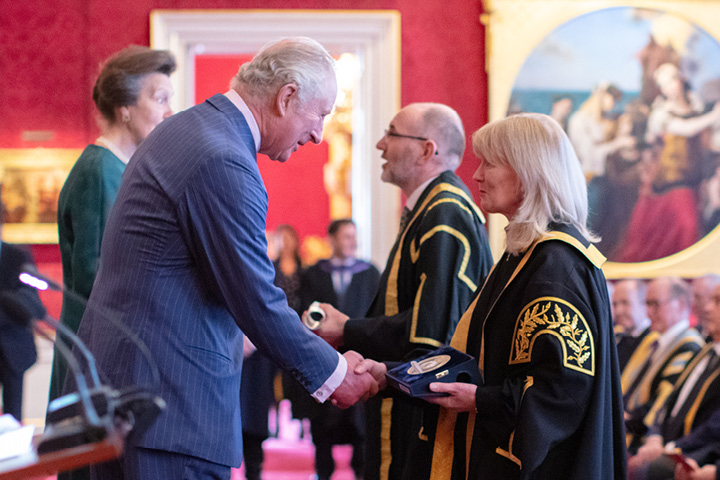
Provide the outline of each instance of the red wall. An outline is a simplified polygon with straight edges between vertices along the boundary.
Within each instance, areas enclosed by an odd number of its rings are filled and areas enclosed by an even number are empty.
[[[329,221],[329,197],[325,188],[323,178],[323,169],[328,159],[328,144],[324,141],[318,145],[308,143],[294,153],[289,161],[283,163],[271,160],[266,155],[258,154],[258,166],[266,186],[269,202],[267,218],[267,230],[275,230],[279,224],[289,224],[295,227],[301,239],[309,235],[324,237]],[[224,92],[228,90],[229,79],[237,73],[238,66],[252,59],[252,55],[197,55],[195,59],[195,105],[219,92]]]
[[[335,10],[356,9],[371,10],[392,9],[400,12],[402,37],[401,94],[402,104],[420,101],[444,102],[456,109],[464,122],[468,135],[487,121],[487,79],[484,67],[484,29],[478,19],[483,10],[481,0],[306,0],[34,0],[30,2],[0,0],[0,148],[53,147],[82,148],[97,137],[91,91],[99,63],[110,54],[130,44],[149,45],[149,16],[152,9],[326,9]],[[56,247],[43,250],[39,267],[59,280],[59,254]],[[22,131],[45,130],[54,132],[53,139],[40,144],[22,140]],[[458,172],[474,192],[471,177],[476,163],[469,150]]]
[[[240,9],[244,8],[265,9],[393,9],[401,12],[402,44],[402,102],[435,101],[449,104],[459,112],[469,133],[480,127],[487,120],[487,81],[484,69],[484,30],[478,19],[482,9],[481,0],[354,0],[197,0],[36,0],[26,2],[2,1],[0,20],[0,148],[38,146],[39,144],[22,140],[21,135],[24,130],[49,130],[55,132],[53,140],[40,144],[46,147],[82,148],[97,136],[91,90],[99,63],[110,54],[130,44],[149,45],[149,16],[152,9]],[[466,155],[466,162],[460,169],[460,175],[470,183],[473,160]]]

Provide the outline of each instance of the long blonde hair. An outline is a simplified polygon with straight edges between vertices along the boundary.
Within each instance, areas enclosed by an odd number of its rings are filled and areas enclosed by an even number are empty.
[[[473,134],[473,150],[476,156],[481,156],[490,164],[510,166],[516,173],[521,183],[523,196],[520,207],[506,228],[507,250],[511,253],[517,253],[525,250],[548,232],[550,223],[554,222],[574,225],[584,237],[591,241],[597,240],[586,227],[588,205],[585,179],[572,144],[559,124],[547,115],[535,113],[521,113],[487,124]]]

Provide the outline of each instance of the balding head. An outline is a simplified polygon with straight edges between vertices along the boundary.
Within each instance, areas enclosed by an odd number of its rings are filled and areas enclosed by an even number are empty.
[[[652,281],[648,284],[646,298],[647,312],[651,322],[651,329],[660,333],[664,333],[670,328],[680,321],[685,321],[689,319],[691,300],[691,294],[690,289],[687,283],[681,279],[676,277],[661,277]]]
[[[445,168],[454,171],[460,165],[466,144],[464,129],[461,119],[455,110],[446,105],[437,103],[416,103],[408,105],[418,109],[421,113],[420,119],[421,125],[426,137],[435,141],[437,145],[438,158],[443,164]]]
[[[458,114],[451,108],[445,105],[434,103],[413,103],[400,110],[391,121],[386,133],[377,143],[377,148],[383,152],[382,157],[386,162],[383,166],[382,180],[400,187],[408,197],[416,188],[446,170],[455,170],[460,164],[465,146],[464,130]]]

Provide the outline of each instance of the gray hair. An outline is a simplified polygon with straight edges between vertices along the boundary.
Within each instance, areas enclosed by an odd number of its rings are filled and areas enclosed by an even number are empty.
[[[678,299],[685,303],[685,307],[689,309],[692,304],[692,292],[688,283],[684,280],[678,277],[671,276],[669,277],[661,277],[657,280],[663,280],[667,282],[669,287],[668,292],[668,300]]]
[[[460,117],[456,111],[450,107],[446,105],[438,103],[418,103],[417,105],[424,109],[421,117],[422,127],[428,137],[436,142],[439,154],[443,162],[445,167],[454,171],[458,168],[462,160],[466,144],[464,128]]]
[[[519,209],[506,228],[507,240],[507,250],[512,253],[523,251],[546,234],[552,222],[571,224],[589,241],[598,241],[586,227],[588,207],[586,182],[580,164],[570,140],[557,122],[547,115],[535,113],[521,113],[487,124],[473,134],[473,150],[476,156],[484,158],[489,164],[510,166],[518,175],[523,193],[523,198]]]
[[[280,87],[292,83],[298,85],[298,98],[302,104],[320,96],[323,85],[329,75],[335,76],[335,61],[325,48],[314,40],[306,37],[292,37],[269,43],[264,46],[250,62],[241,65],[238,72],[231,81],[231,88],[236,89],[241,86],[251,95],[257,98],[272,96]]]

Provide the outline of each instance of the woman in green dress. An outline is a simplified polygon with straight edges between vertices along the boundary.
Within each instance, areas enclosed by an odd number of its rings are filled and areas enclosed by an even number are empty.
[[[140,144],[161,121],[172,114],[169,104],[173,91],[169,76],[177,67],[172,53],[139,46],[130,46],[109,57],[102,67],[93,90],[93,99],[100,114],[99,119],[101,135],[94,143],[87,146],[73,167],[60,193],[58,205],[58,225],[65,291],[60,321],[74,331],[78,329],[85,307],[85,301],[89,298],[98,268],[103,232],[107,218],[116,198],[126,164]],[[61,395],[66,373],[66,361],[55,351],[50,388],[50,401]]]

